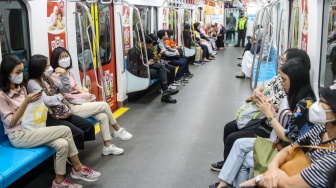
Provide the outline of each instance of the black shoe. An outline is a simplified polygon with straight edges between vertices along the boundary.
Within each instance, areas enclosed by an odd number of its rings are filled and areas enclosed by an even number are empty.
[[[180,91],[177,89],[167,89],[165,92],[164,90],[162,96],[165,97],[165,96],[174,95],[178,93]]]
[[[224,161],[219,161],[221,162],[214,163],[211,165],[211,169],[215,171],[220,171],[222,168],[224,164]]]
[[[171,96],[162,96],[161,101],[161,102],[172,103],[177,103],[177,100],[172,98]]]
[[[238,44],[234,45],[234,47],[241,47],[239,46],[241,45]]]
[[[236,78],[245,79],[245,74],[244,76],[238,75],[237,74]]]
[[[243,59],[243,57],[237,57],[237,59]]]
[[[210,184],[208,188],[217,188],[219,184],[219,182],[216,183],[211,185]]]
[[[242,67],[242,63],[238,63],[237,66]]]

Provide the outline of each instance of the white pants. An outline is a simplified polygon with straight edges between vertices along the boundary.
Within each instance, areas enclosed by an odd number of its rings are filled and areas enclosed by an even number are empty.
[[[208,42],[202,42],[200,43],[206,45],[210,54],[212,54],[214,52],[210,43]]]
[[[244,54],[242,61],[242,71],[245,75],[247,77],[251,77],[251,72],[253,63],[253,59],[254,53],[253,55],[250,51],[246,51]]]
[[[102,135],[104,141],[108,141],[112,139],[111,135],[110,134],[109,126],[117,123],[110,109],[110,106],[105,102],[90,102],[88,103],[84,103],[80,105],[75,105],[71,104],[71,110],[73,114],[80,116],[84,118],[92,117],[99,121],[101,131]]]

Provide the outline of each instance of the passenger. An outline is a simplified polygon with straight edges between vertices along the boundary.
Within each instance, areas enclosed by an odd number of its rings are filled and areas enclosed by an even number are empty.
[[[17,57],[12,55],[4,56],[1,63],[0,88],[0,104],[1,108],[0,113],[2,123],[3,121],[4,130],[13,146],[19,148],[31,148],[44,145],[52,148],[56,150],[56,154],[54,158],[54,165],[56,176],[52,183],[52,188],[79,188],[83,186],[74,183],[64,178],[66,171],[66,161],[68,156],[73,165],[70,176],[75,179],[81,179],[85,181],[95,181],[100,178],[101,174],[81,164],[75,144],[72,136],[71,131],[68,127],[60,125],[59,126],[45,127],[34,129],[23,129],[21,119],[28,105],[29,104],[40,99],[42,95],[40,91],[27,95],[26,88],[21,84],[23,77],[23,71],[24,67],[22,62]]]
[[[164,30],[159,30],[157,34],[158,38],[158,43],[157,45],[160,52],[161,57],[163,57],[163,59],[169,60],[169,64],[176,66],[179,66],[179,68],[176,74],[175,80],[179,85],[181,82],[186,83],[188,82],[188,80],[185,76],[184,78],[184,74],[187,74],[188,76],[187,67],[187,63],[186,59],[180,58],[180,54],[178,50],[177,49],[173,49],[167,46],[164,42],[168,37],[167,32]]]
[[[192,39],[190,30],[190,26],[189,24],[185,24],[183,34],[184,46],[187,48],[191,49],[192,46],[195,46],[195,52],[196,50],[195,56],[194,65],[203,65],[204,63],[205,62],[201,61],[209,55],[206,55],[206,51],[202,51],[202,48],[198,45],[200,44],[195,43]]]
[[[245,47],[245,39],[247,27],[247,21],[248,21],[246,17],[245,18],[245,14],[246,13],[242,12],[241,11],[240,16],[237,23],[236,30],[238,33],[238,41],[236,45],[233,47],[238,47],[240,46],[240,42],[242,39],[242,43],[241,47]]]
[[[258,98],[257,107],[268,119],[271,126],[279,139],[283,141],[282,145],[283,147],[287,146],[309,131],[309,129],[315,126],[314,124],[308,121],[308,110],[312,104],[316,101],[315,96],[310,84],[309,71],[302,59],[291,59],[283,66],[279,72],[282,79],[284,89],[288,96],[288,105],[293,114],[285,128],[278,121],[274,116],[271,105],[260,98]],[[248,180],[251,168],[254,169],[253,149],[255,138],[242,138],[235,141],[233,146],[218,176],[221,181],[218,186],[219,188],[230,184],[236,187],[244,181]],[[215,187],[213,184],[210,188]]]
[[[176,44],[174,40],[174,30],[170,29],[169,29],[165,32],[167,32],[168,38],[167,37],[164,41],[170,48],[175,49],[182,49],[182,46],[176,46]]]
[[[69,78],[70,82],[70,93],[63,93],[65,99],[71,103],[70,106],[72,113],[83,118],[87,118],[92,117],[99,121],[99,124],[104,142],[103,155],[118,155],[123,153],[123,149],[119,148],[109,142],[112,140],[111,136],[120,138],[123,140],[128,140],[132,138],[132,135],[119,125],[115,119],[111,111],[109,104],[105,102],[87,102],[81,103],[71,102],[74,101],[84,99],[89,99],[92,95],[85,90],[79,87],[70,68],[72,68],[72,61],[71,57],[69,53],[64,47],[59,47],[54,49],[51,55],[51,65],[55,72],[50,76],[58,81],[62,79],[62,74]],[[114,130],[111,135],[109,127],[112,126]]]
[[[147,46],[148,63],[150,70],[150,77],[156,79],[160,78],[161,86],[163,93],[162,91],[162,96],[161,100],[162,102],[171,103],[177,103],[176,99],[171,98],[171,95],[176,95],[179,91],[180,90],[170,88],[168,87],[167,78],[167,74],[165,66],[163,63],[154,60],[154,55],[153,51],[151,47],[153,42],[151,38],[149,36],[145,36],[146,48]],[[140,46],[143,47],[143,44]],[[143,43],[143,41],[139,40]],[[139,62],[137,63],[141,63],[143,62]]]
[[[201,37],[200,30],[199,30],[201,27],[199,22],[195,22],[197,23],[194,23],[194,33],[196,36],[197,41],[199,41],[199,43],[206,46],[208,50],[210,55],[208,55],[210,56],[206,58],[210,60],[216,59],[215,58],[215,53],[212,48],[211,44],[205,39],[202,39]]]
[[[241,75],[236,76],[236,78],[245,78],[245,76],[250,77],[251,77],[251,70],[252,70],[254,54],[258,54],[259,57],[260,53],[260,49],[262,44],[262,40],[264,37],[266,35],[266,40],[265,38],[264,48],[263,48],[261,53],[262,57],[262,59],[265,59],[267,56],[269,52],[270,44],[270,39],[266,32],[265,28],[263,28],[261,27],[256,32],[258,36],[258,40],[253,40],[252,42],[252,46],[250,50],[251,51],[246,51],[243,56],[242,63],[242,71]],[[257,49],[254,48],[254,46],[257,46]],[[258,60],[257,58],[254,60]]]
[[[63,104],[64,96],[62,93],[70,93],[70,80],[66,75],[65,71],[61,73],[60,78],[61,78],[61,82],[46,75],[48,74],[50,75],[52,71],[50,65],[48,58],[42,55],[33,55],[30,59],[28,67],[29,79],[27,83],[27,87],[28,93],[33,93],[42,91],[42,99],[44,103],[49,109],[53,106],[55,107],[59,105]],[[95,140],[95,135],[94,124],[87,120],[79,116],[72,114],[68,118],[62,119],[57,119],[51,115],[49,111],[46,124],[49,126],[54,126],[63,125],[67,126],[71,129],[75,143],[78,149],[84,149],[84,141],[90,141]],[[55,70],[58,72],[63,71],[60,69]]]
[[[327,87],[319,89],[320,96],[320,100],[315,102],[310,108],[308,117],[309,121],[317,125],[306,134],[298,139],[296,142],[299,146],[307,145],[324,147],[321,149],[310,149],[302,148],[311,162],[309,167],[305,168],[298,174],[291,176],[288,175],[283,171],[280,168],[287,158],[294,143],[277,153],[268,167],[268,171],[263,174],[258,176],[239,185],[239,187],[249,187],[258,185],[264,187],[328,187],[328,176],[330,171],[336,164],[336,124],[335,120],[336,116],[336,86],[335,83]],[[333,178],[335,181],[335,176]]]
[[[151,49],[152,52],[154,56],[153,60],[156,61],[163,63],[166,69],[167,75],[167,80],[168,88],[175,89],[176,89],[177,84],[174,82],[175,74],[176,67],[172,65],[168,64],[168,61],[166,61],[161,58],[161,54],[157,52],[157,42],[158,38],[156,34],[152,33],[148,35],[152,40],[152,44],[148,45],[147,48]],[[148,50],[147,51],[148,53]]]
[[[210,62],[210,60],[214,59],[209,52],[208,47],[207,45],[201,43],[201,39],[199,34],[198,36],[198,32],[195,31],[195,29],[194,30],[194,36],[198,45],[202,48],[203,52],[203,62]],[[194,25],[194,27],[195,28],[195,26],[197,26],[196,22]]]
[[[214,21],[213,25],[215,29],[216,33],[216,39],[217,37],[216,44],[217,48],[220,49],[224,49],[224,36],[225,34],[223,30],[223,26],[222,25],[215,22]]]
[[[270,132],[272,128],[265,122],[263,122],[261,127],[256,129],[239,130],[237,126],[236,120],[233,120],[225,125],[224,128],[223,138],[224,146],[224,160],[211,165],[211,169],[216,171],[220,171],[222,169],[223,165],[227,158],[235,141],[240,138],[252,138],[256,135],[261,137],[268,138]],[[278,74],[267,86],[263,86],[255,89],[252,95],[247,98],[246,101],[251,101],[257,103],[258,101],[255,95],[257,95],[263,98],[266,97],[261,93],[267,90],[271,90],[270,98],[265,101],[271,101],[272,107],[277,111],[280,104],[283,99],[286,95],[286,93],[283,88],[282,83],[282,77]],[[298,49],[292,48],[288,49],[280,59],[279,66],[282,66],[283,64],[291,59],[297,58],[301,58],[306,65],[309,71],[310,69],[310,59],[308,55],[305,51]]]
[[[201,38],[202,38],[208,41],[211,45],[213,50],[214,50],[214,54],[217,54],[218,53],[217,48],[215,41],[211,36],[211,35],[206,34],[206,33],[203,22],[199,22],[200,24],[200,30],[199,28]]]
[[[329,184],[329,188],[336,188],[336,178],[335,180],[336,174],[336,165],[334,165],[334,167],[329,171],[328,180]]]

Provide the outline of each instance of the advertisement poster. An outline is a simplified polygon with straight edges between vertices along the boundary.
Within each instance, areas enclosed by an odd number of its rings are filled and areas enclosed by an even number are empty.
[[[47,4],[47,21],[48,41],[49,53],[51,56],[52,50],[60,46],[66,48],[66,32],[65,34],[66,29],[65,22],[66,16],[65,5],[65,1],[63,0],[60,0],[56,1],[48,1]]]
[[[162,16],[163,14],[162,28],[164,30],[168,29],[167,26],[167,9],[165,8],[163,8],[163,12]]]
[[[127,56],[128,51],[129,51],[131,46],[130,43],[130,7],[128,6],[123,6],[123,16],[122,21],[123,29],[124,43],[124,56]]]
[[[302,0],[302,19],[303,19],[301,23],[302,23],[302,30],[301,45],[301,49],[307,52],[308,40],[308,0]]]
[[[114,98],[112,98],[114,94],[113,91],[113,73],[110,73],[110,70],[105,70],[105,74],[104,77],[106,85],[106,100],[109,101],[113,99]]]

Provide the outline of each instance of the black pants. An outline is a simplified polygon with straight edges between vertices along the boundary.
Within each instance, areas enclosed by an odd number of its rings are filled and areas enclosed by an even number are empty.
[[[203,52],[202,57],[203,58],[202,61],[204,58],[208,58],[210,55],[209,51],[206,45],[202,44],[200,44],[198,45],[202,48]]]
[[[66,119],[56,119],[51,116],[48,113],[46,124],[48,126],[54,126],[63,125],[67,126],[71,129],[74,141],[77,148],[78,149],[84,149],[84,141],[88,141],[95,140],[95,133],[94,124],[86,119],[76,115],[72,115]]]
[[[161,86],[164,91],[167,90],[167,84],[168,86],[167,79],[167,72],[164,64],[160,63],[156,63],[150,66],[150,78],[157,79],[159,78],[161,83]]]
[[[271,135],[265,131],[261,129],[255,128],[257,129],[249,129],[239,130],[236,123],[236,120],[235,120],[226,124],[224,128],[223,140],[224,144],[224,160],[225,162],[227,158],[235,141],[240,138],[252,138],[256,136],[254,135],[257,135],[264,138],[267,138]]]
[[[243,54],[241,55],[244,56],[244,54],[246,51],[250,51],[252,47],[252,44],[249,42],[248,42],[245,47],[244,50]]]
[[[242,46],[246,45],[245,44],[246,29],[242,30],[238,30],[238,40],[237,44],[240,45],[240,41],[242,40]]]
[[[172,65],[169,64],[165,64],[166,71],[167,73],[168,85],[172,85],[170,84],[174,83],[175,73],[176,67]]]

